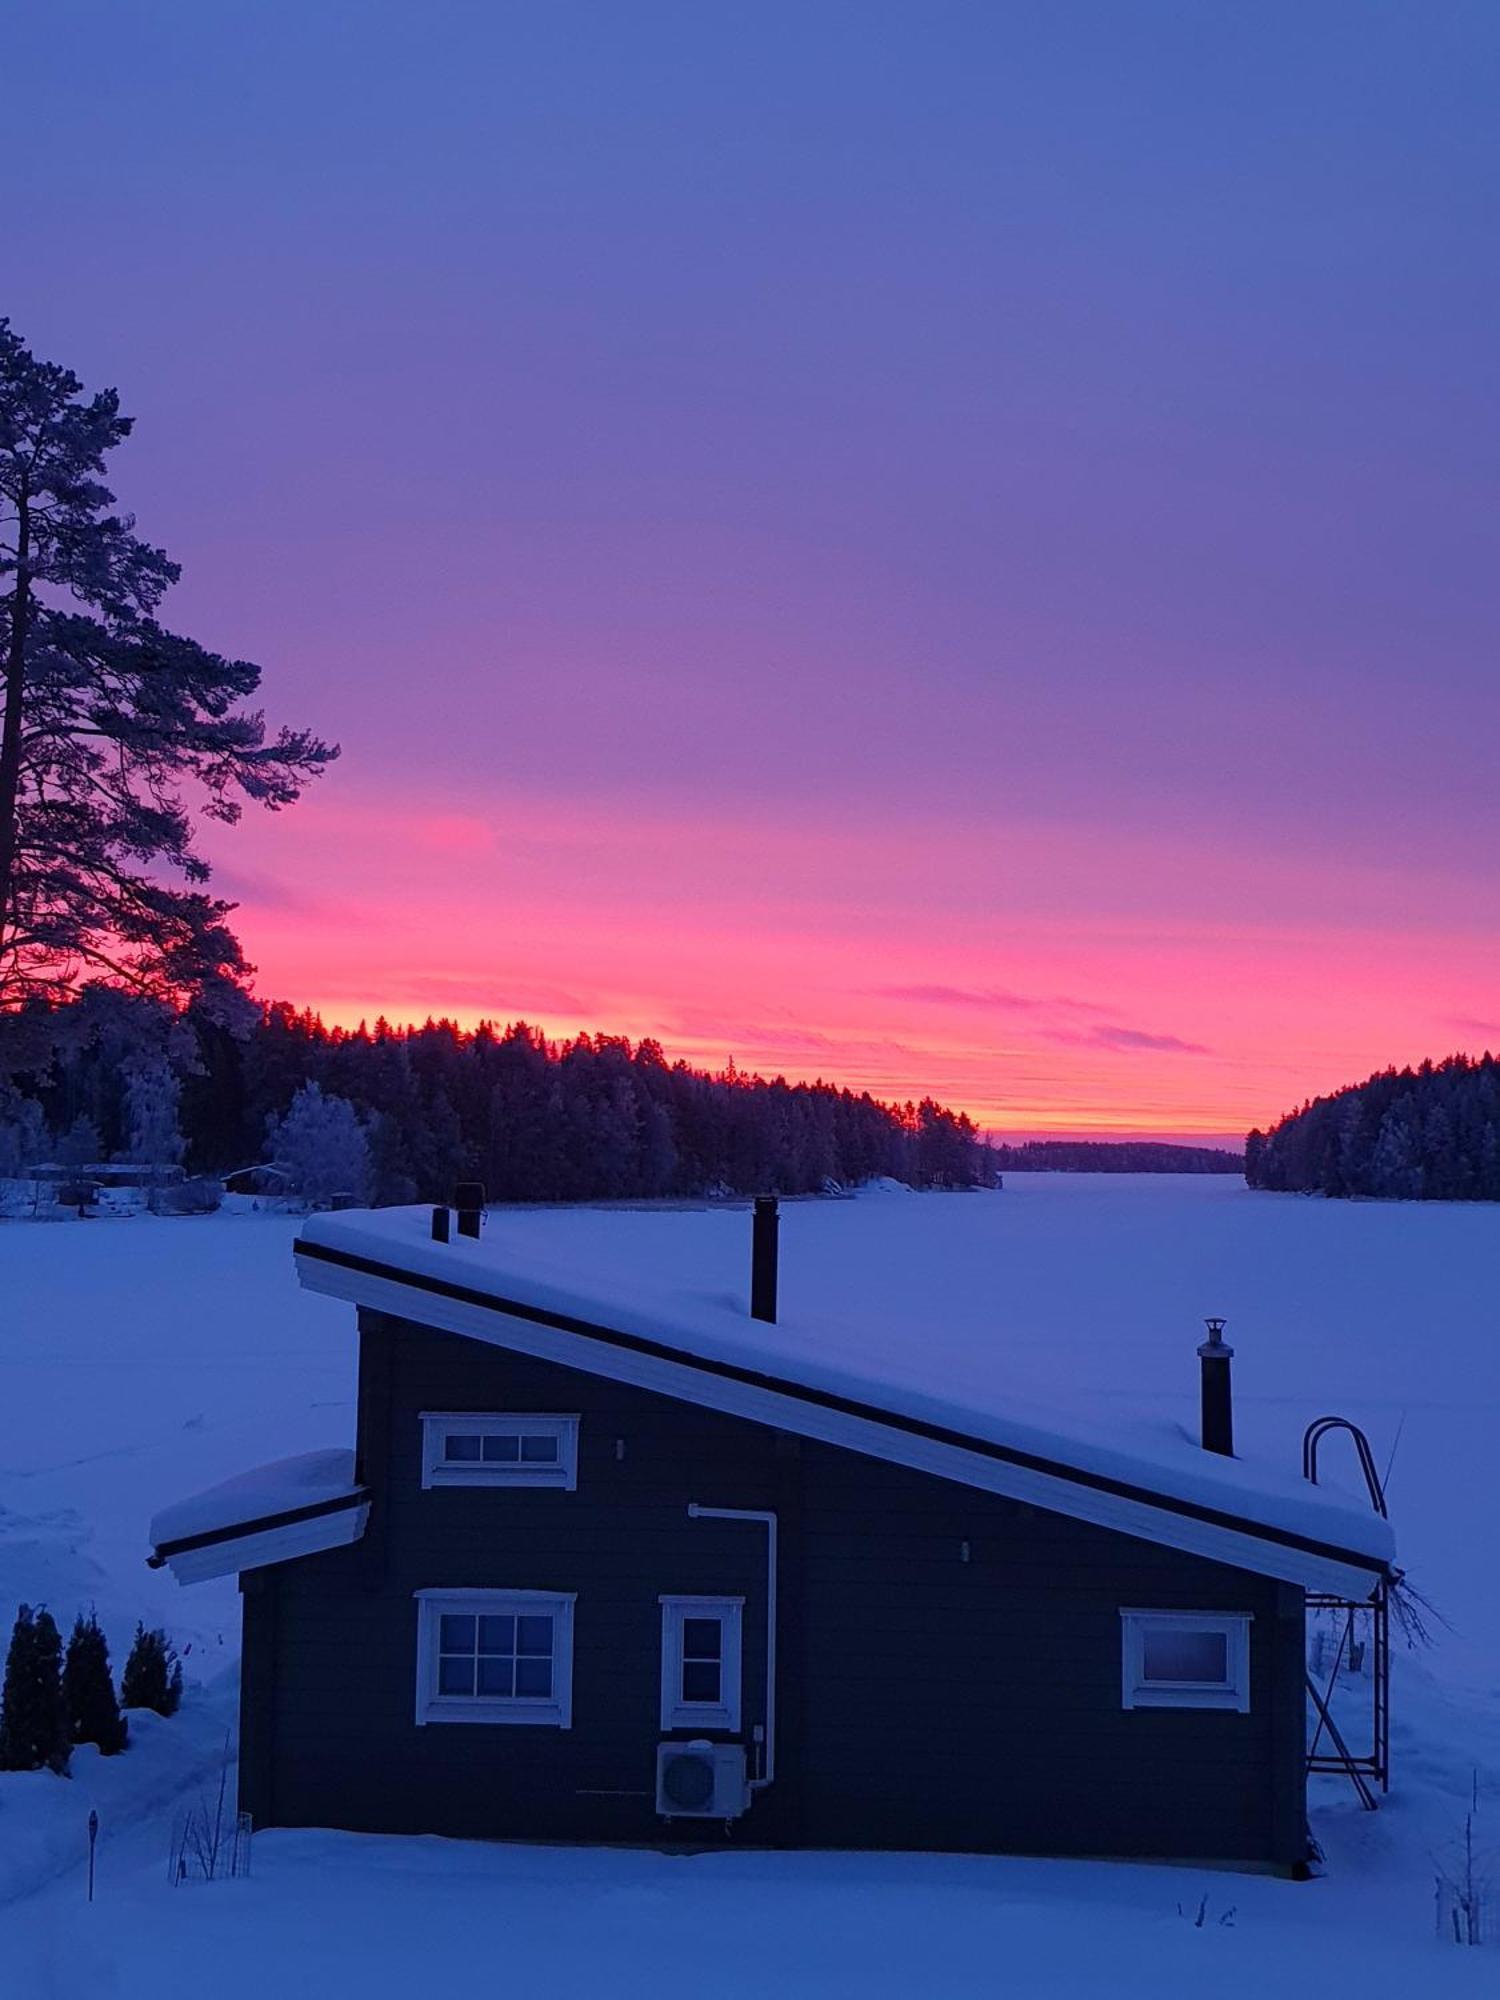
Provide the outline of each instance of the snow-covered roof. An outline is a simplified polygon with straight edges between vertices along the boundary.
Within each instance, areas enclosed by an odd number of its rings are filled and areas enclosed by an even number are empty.
[[[663,1237],[644,1226],[634,1253],[621,1247],[621,1232],[600,1233],[595,1257],[584,1231],[577,1263],[545,1257],[528,1240],[526,1211],[491,1213],[483,1238],[433,1242],[428,1208],[318,1214],[304,1222],[297,1245],[301,1281],[310,1288],[823,1438],[1269,1574],[1361,1595],[1394,1560],[1389,1524],[1349,1498],[1268,1464],[1207,1453],[1176,1424],[1137,1413],[1102,1422],[1019,1398],[1009,1385],[1003,1331],[983,1341],[945,1318],[940,1292],[923,1318],[868,1308],[847,1319],[790,1310],[773,1325],[749,1317],[744,1294],[749,1232],[713,1232],[722,1258],[686,1260],[692,1282],[674,1280],[681,1263],[662,1257]]]
[[[354,1479],[354,1452],[340,1448],[309,1452],[251,1469],[158,1511],[150,1525],[154,1565],[169,1565],[179,1582],[200,1581],[354,1541],[363,1532],[367,1511],[363,1492]]]

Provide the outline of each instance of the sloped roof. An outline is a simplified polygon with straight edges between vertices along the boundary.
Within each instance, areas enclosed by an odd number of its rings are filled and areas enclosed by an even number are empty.
[[[722,1290],[675,1284],[649,1231],[642,1232],[639,1256],[620,1254],[572,1268],[537,1254],[528,1243],[524,1211],[491,1216],[484,1239],[431,1240],[429,1208],[344,1212],[307,1218],[296,1246],[303,1285],[432,1324],[894,1459],[1268,1574],[1362,1595],[1394,1562],[1389,1524],[1345,1497],[1271,1465],[1207,1453],[1175,1426],[1137,1416],[1104,1425],[1017,1398],[1007,1387],[1003,1336],[978,1351],[970,1333],[946,1327],[940,1302],[923,1322],[864,1313],[847,1321],[790,1312],[772,1325],[750,1318],[743,1302],[743,1268],[725,1268]]]

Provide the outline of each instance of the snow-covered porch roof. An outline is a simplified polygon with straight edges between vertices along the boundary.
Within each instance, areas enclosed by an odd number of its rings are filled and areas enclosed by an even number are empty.
[[[179,1583],[192,1583],[264,1566],[354,1542],[362,1536],[369,1516],[368,1494],[354,1479],[354,1454],[348,1449],[325,1449],[280,1460],[246,1472],[162,1509],[150,1523],[151,1567],[169,1567]]]

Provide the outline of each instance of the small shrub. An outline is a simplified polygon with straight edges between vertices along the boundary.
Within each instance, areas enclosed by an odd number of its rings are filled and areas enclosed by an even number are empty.
[[[147,1630],[139,1623],[121,1681],[121,1702],[123,1707],[149,1709],[164,1717],[174,1714],[180,1705],[182,1690],[182,1670],[174,1647],[163,1630]]]
[[[93,1743],[107,1756],[117,1754],[127,1746],[128,1726],[121,1715],[111,1675],[107,1642],[92,1610],[86,1618],[79,1614],[69,1639],[62,1674],[62,1690],[71,1741],[76,1744]]]
[[[16,1619],[8,1650],[0,1702],[0,1769],[66,1771],[70,1754],[69,1735],[62,1686],[62,1648],[59,1632],[48,1610],[21,1605]]]

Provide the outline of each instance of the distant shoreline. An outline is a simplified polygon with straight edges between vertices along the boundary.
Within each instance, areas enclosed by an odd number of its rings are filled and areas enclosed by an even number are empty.
[[[992,1164],[1001,1172],[1216,1174],[1243,1175],[1245,1167],[1244,1153],[1225,1149],[1149,1141],[1044,1141],[991,1145]]]

